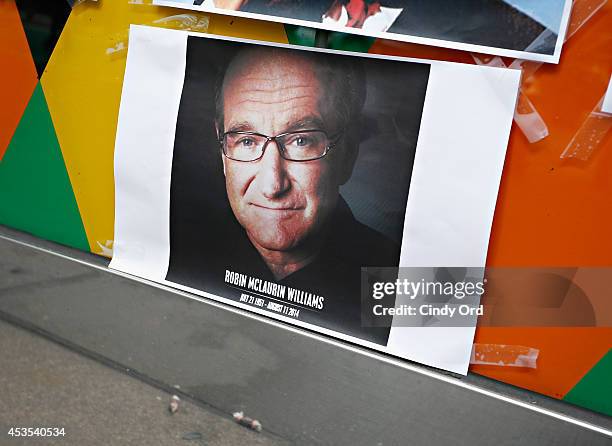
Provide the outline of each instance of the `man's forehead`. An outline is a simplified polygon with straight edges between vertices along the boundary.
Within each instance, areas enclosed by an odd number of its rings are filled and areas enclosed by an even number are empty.
[[[327,94],[329,86],[320,80],[321,65],[307,55],[303,56],[299,52],[279,51],[271,51],[267,49],[255,49],[238,55],[229,66],[224,80],[222,96],[224,120],[228,130],[256,130],[263,131],[261,127],[270,127],[267,131],[289,131],[300,128],[334,128],[335,119],[333,112],[333,95]],[[309,119],[307,123],[302,121]]]
[[[319,82],[316,75],[316,65],[314,61],[302,55],[283,50],[266,48],[266,49],[257,48],[252,50],[239,53],[231,63],[226,72],[224,83],[226,88],[231,84],[232,88],[243,88],[251,84],[255,84],[262,89],[276,89],[281,84],[299,84],[319,87]]]

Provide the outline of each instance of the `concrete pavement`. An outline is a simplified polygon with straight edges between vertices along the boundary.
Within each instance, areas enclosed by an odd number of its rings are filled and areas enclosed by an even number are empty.
[[[235,423],[229,416],[202,407],[181,399],[178,412],[172,414],[167,410],[171,395],[141,381],[67,349],[30,332],[0,321],[0,445],[111,445],[184,446],[195,445],[238,446],[243,445],[266,446],[281,446],[289,443],[265,433],[255,433]],[[7,434],[10,427],[53,427],[64,428],[66,436],[50,437],[11,437]],[[184,436],[199,437],[195,433],[202,435],[200,439],[186,440]]]

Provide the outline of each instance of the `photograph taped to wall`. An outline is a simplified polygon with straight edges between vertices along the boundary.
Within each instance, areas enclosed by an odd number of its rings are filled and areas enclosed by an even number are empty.
[[[154,0],[154,4],[260,19],[381,38],[550,63],[558,63],[572,6],[572,0]]]
[[[369,266],[460,266],[483,267],[520,77],[520,71],[440,62],[384,57],[259,42],[132,25],[120,111],[115,152],[115,245],[110,267],[298,326],[400,357],[466,374],[476,320],[471,327],[368,327],[361,322],[361,268]]]

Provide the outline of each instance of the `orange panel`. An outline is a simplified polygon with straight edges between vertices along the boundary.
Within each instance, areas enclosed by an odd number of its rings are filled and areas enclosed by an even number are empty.
[[[612,70],[612,3],[608,3],[566,43],[559,65],[544,65],[523,85],[523,89],[547,124],[550,135],[539,143],[529,144],[518,128],[513,126],[489,247],[488,266],[612,266],[612,135],[608,135],[588,162],[562,161],[560,155],[604,93]],[[470,368],[476,373],[559,398],[564,396],[612,346],[612,328],[498,328],[482,327],[477,330],[476,342],[522,345],[541,349],[537,370],[505,367],[477,366]],[[470,55],[457,51],[396,43],[378,40],[371,48],[371,52],[472,63]]]
[[[32,59],[29,47],[14,0],[0,0],[0,50],[0,100],[0,160],[2,158],[37,82],[36,68]]]
[[[535,144],[529,144],[518,128],[513,126],[489,249],[488,264],[498,266],[612,266],[612,237],[608,234],[612,224],[612,151],[610,134],[588,163],[561,161],[560,155],[587,116],[593,109],[606,90],[612,68],[612,4],[610,2],[565,44],[560,65],[545,65],[522,87],[548,125],[550,136]],[[458,51],[378,40],[371,48],[371,52],[472,63],[470,54]]]
[[[584,120],[604,95],[612,68],[612,4],[608,3],[606,7],[570,39],[565,46],[560,65],[542,67],[524,87],[524,91],[531,100],[549,127],[550,136],[536,144],[530,145],[519,131],[513,131],[500,192],[488,258],[491,265],[592,266],[612,266],[612,171],[612,142],[610,133],[588,162],[563,162],[559,157]]]
[[[416,58],[438,60],[448,61],[473,64],[474,63],[470,53],[456,50],[438,47],[433,47],[409,43],[404,43],[396,41],[377,39],[367,52],[371,53],[411,57]]]
[[[470,371],[556,398],[561,398],[609,351],[612,341],[612,328],[524,328],[520,327],[508,328],[487,328],[478,329],[475,342],[486,344],[506,344],[521,345],[538,348],[540,352],[536,369],[475,365],[470,366]]]

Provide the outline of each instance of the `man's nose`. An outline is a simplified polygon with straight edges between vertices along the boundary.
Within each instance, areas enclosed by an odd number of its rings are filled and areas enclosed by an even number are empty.
[[[261,193],[267,198],[272,199],[277,197],[289,190],[291,185],[286,169],[287,160],[283,159],[280,153],[280,149],[275,141],[270,141],[266,148],[263,156],[259,161],[259,170],[257,174]]]

